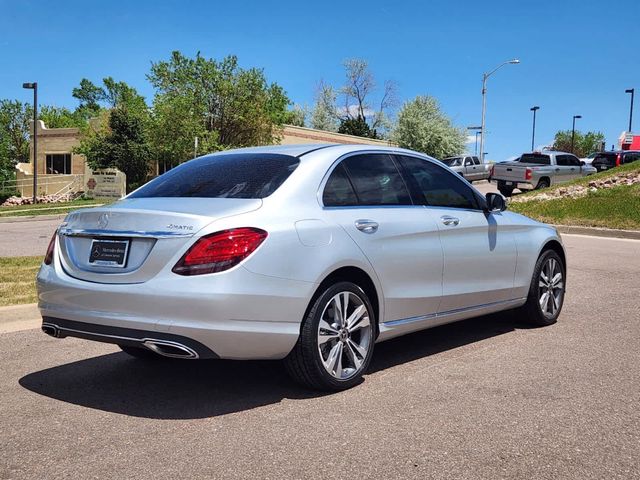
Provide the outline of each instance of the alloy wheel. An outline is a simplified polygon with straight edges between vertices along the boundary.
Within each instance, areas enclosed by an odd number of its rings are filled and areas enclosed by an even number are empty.
[[[538,299],[541,310],[545,317],[552,318],[556,315],[562,303],[562,298],[564,291],[563,273],[560,263],[554,258],[548,258],[540,271],[539,286],[539,292]]]
[[[343,291],[333,296],[324,307],[318,326],[318,350],[322,364],[328,373],[338,380],[346,380],[358,374],[362,369],[372,344],[372,329],[370,314],[364,301],[357,294],[347,291]]]

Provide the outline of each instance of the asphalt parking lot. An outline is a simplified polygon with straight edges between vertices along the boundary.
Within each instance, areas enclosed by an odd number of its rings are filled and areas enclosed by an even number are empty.
[[[165,361],[149,364],[132,359],[112,346],[74,339],[56,340],[34,330],[0,335],[0,452],[0,478],[408,478],[528,478],[565,479],[640,478],[640,303],[638,299],[640,272],[640,242],[565,235],[569,259],[568,292],[564,310],[557,325],[539,329],[527,328],[512,314],[490,316],[433,329],[377,345],[373,364],[363,383],[350,391],[325,396],[293,386],[276,362]]]

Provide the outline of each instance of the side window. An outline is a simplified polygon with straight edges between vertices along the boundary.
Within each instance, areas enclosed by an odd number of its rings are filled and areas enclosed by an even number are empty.
[[[569,166],[570,164],[568,160],[570,157],[566,155],[557,155],[556,158],[556,164],[559,166]]]
[[[473,159],[472,161],[471,157],[466,157],[464,166],[473,166]]]
[[[363,154],[350,157],[343,161],[358,198],[360,205],[412,205],[410,193],[392,159],[390,155],[384,154]]]
[[[348,206],[357,205],[358,201],[355,193],[347,175],[343,164],[341,162],[334,170],[326,183],[323,195],[323,204],[326,206]]]
[[[581,161],[576,157],[572,155],[567,155],[569,165],[574,166],[581,166]]]
[[[472,158],[475,165],[480,165],[480,161],[478,157],[474,156]]]
[[[399,161],[412,182],[413,186],[421,197],[422,203],[431,206],[470,209],[479,209],[478,200],[472,189],[468,186],[454,174],[428,161],[419,159],[415,157],[401,156]]]

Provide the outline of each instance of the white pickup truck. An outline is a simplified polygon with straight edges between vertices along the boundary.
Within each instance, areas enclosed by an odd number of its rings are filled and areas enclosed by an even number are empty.
[[[488,179],[490,174],[490,164],[481,163],[477,156],[466,156],[462,156],[448,157],[442,160],[442,162],[470,182]]]
[[[505,196],[511,196],[515,188],[525,190],[545,188],[555,184],[566,182],[584,176],[596,173],[596,169],[569,153],[554,151],[544,151],[523,154],[515,161],[494,164],[491,174],[491,178],[497,181],[499,192]]]

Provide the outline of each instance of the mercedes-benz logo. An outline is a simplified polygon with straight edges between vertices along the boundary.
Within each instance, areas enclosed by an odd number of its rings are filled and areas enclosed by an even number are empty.
[[[93,249],[92,254],[93,257],[98,257],[102,254],[100,246],[96,245]]]
[[[109,221],[109,217],[108,213],[103,213],[99,216],[98,221],[98,227],[104,230],[107,226]]]

